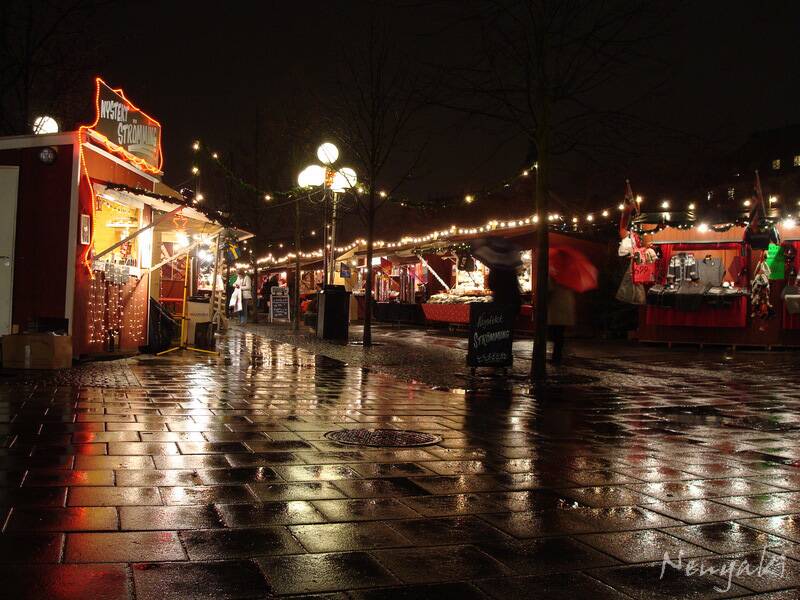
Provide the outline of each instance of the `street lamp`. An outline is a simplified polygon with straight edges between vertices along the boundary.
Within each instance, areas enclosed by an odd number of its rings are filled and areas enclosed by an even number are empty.
[[[336,170],[333,165],[339,158],[339,150],[334,144],[327,142],[319,146],[317,150],[317,158],[326,166],[314,165],[309,165],[299,173],[297,181],[299,186],[303,188],[322,187],[324,191],[324,196],[327,209],[328,191],[332,192],[331,227],[327,228],[327,210],[325,217],[326,225],[323,229],[323,260],[326,286],[333,283],[333,274],[335,270],[335,247],[337,219],[338,195],[356,186],[357,182],[357,176],[355,171],[347,166]]]

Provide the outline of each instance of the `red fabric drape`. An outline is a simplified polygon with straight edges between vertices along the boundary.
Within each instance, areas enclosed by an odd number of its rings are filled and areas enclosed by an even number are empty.
[[[739,297],[733,300],[731,306],[726,307],[702,306],[698,311],[682,311],[670,308],[647,306],[645,321],[647,325],[732,328],[745,327],[747,323],[747,308],[748,302],[747,297]]]

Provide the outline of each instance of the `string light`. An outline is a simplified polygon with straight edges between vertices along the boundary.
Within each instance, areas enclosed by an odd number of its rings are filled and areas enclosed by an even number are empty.
[[[199,174],[199,168],[196,166],[192,166],[191,171],[192,174],[195,175]]]
[[[467,204],[471,204],[474,200],[474,196],[470,194],[467,194],[464,198],[464,199]]]

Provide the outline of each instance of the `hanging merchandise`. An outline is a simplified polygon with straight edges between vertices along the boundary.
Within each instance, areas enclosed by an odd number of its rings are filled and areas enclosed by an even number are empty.
[[[753,206],[748,219],[749,223],[745,229],[744,240],[752,249],[761,250],[767,250],[770,244],[780,245],[780,236],[774,224],[767,220],[766,203],[765,205],[758,172],[756,169],[755,174],[755,181]]]
[[[657,276],[657,255],[654,249],[639,247],[635,249],[632,258],[632,279],[635,284],[651,284],[655,283]]]
[[[775,312],[770,300],[770,284],[769,282],[770,270],[763,258],[758,264],[755,270],[755,275],[751,285],[751,318],[769,319],[774,316]]]
[[[631,304],[642,305],[646,304],[646,294],[643,284],[634,283],[632,275],[632,268],[633,262],[629,263],[615,297],[618,301]]]
[[[786,263],[783,246],[770,243],[766,252],[765,261],[770,271],[769,280],[784,280]]]
[[[797,256],[797,250],[795,246],[792,242],[786,242],[783,244],[784,260],[784,272],[787,279],[791,280],[797,277],[798,273],[796,260]]]

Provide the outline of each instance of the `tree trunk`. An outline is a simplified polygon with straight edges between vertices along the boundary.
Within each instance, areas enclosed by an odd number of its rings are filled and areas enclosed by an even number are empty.
[[[364,347],[371,346],[372,342],[371,328],[372,306],[372,301],[374,282],[374,274],[372,263],[374,248],[375,199],[374,198],[374,190],[370,188],[369,195],[369,201],[367,217],[367,252],[366,256],[367,278],[365,286],[365,305],[363,337],[363,343]]]
[[[295,280],[293,290],[293,297],[294,311],[293,327],[294,331],[299,331],[300,325],[300,290],[301,278],[300,255],[301,221],[300,201],[298,197],[295,203],[294,249],[295,255]]]
[[[547,185],[547,177],[549,165],[549,152],[547,134],[543,127],[543,133],[537,137],[536,200],[536,213],[539,219],[537,230],[536,259],[536,280],[534,300],[535,304],[535,335],[531,371],[531,381],[544,381],[546,377],[546,363],[548,308],[549,248],[549,238],[548,213],[549,207]]]

